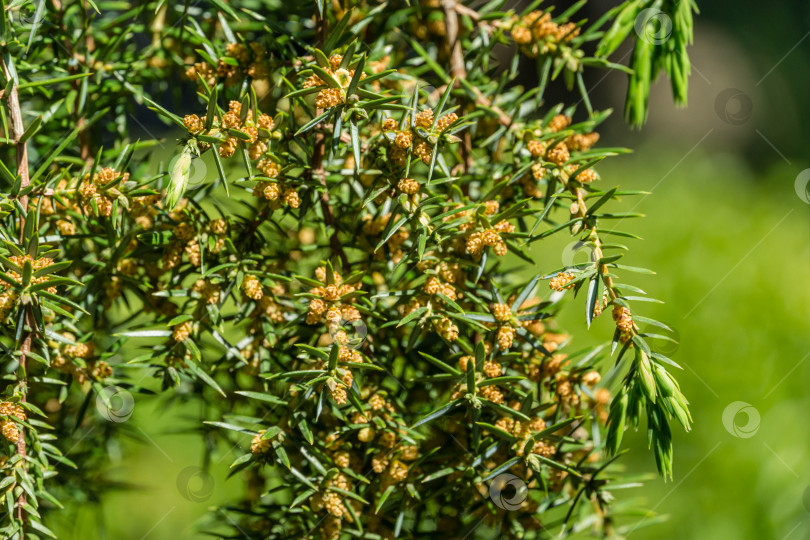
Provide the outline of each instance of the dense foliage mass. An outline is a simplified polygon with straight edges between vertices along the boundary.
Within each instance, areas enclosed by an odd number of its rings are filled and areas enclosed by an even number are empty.
[[[590,22],[580,13],[585,1],[563,10],[535,3],[517,11],[501,0],[467,6],[453,0],[296,2],[214,0],[181,4],[39,0],[6,4],[2,16],[2,197],[0,297],[2,368],[7,382],[0,405],[2,436],[3,539],[48,536],[47,515],[67,500],[98,500],[108,485],[98,471],[127,425],[128,412],[116,398],[163,391],[202,406],[198,429],[208,442],[204,465],[236,445],[244,450],[231,467],[247,484],[243,498],[213,512],[208,534],[249,538],[472,536],[544,537],[586,530],[613,537],[628,524],[611,491],[625,481],[614,462],[625,428],[645,423],[661,475],[672,475],[671,420],[690,426],[687,404],[669,370],[675,364],[648,344],[662,325],[635,312],[645,293],[624,280],[639,269],[622,264],[622,238],[634,236],[609,225],[636,215],[611,211],[613,200],[638,194],[607,187],[594,166],[621,149],[599,148],[597,128],[610,112],[592,110],[583,71],[618,68],[630,73],[627,118],[642,123],[651,79],[662,68],[670,75],[676,100],[684,101],[693,5],[689,0],[630,0]],[[580,350],[554,321],[564,298],[577,296],[587,325],[606,310],[616,331],[595,349]],[[531,246],[554,235],[568,235],[591,257],[564,266],[534,257]],[[635,48],[629,69],[606,59],[629,38]],[[547,88],[556,84],[566,91],[565,103],[548,103]],[[78,431],[83,434],[67,459],[60,441]]]

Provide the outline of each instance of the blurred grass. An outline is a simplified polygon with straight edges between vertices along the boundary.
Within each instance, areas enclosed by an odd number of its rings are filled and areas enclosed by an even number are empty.
[[[691,406],[695,424],[689,435],[675,425],[675,477],[671,483],[656,479],[633,493],[645,496],[648,508],[671,516],[665,523],[631,532],[633,539],[658,538],[722,539],[807,538],[810,503],[803,495],[810,485],[810,465],[807,460],[810,441],[805,418],[810,399],[805,390],[810,370],[810,343],[807,339],[810,254],[810,208],[797,197],[793,184],[800,168],[781,164],[756,175],[737,156],[700,148],[681,161],[690,147],[668,148],[661,144],[640,148],[634,156],[609,160],[600,169],[607,187],[621,182],[622,187],[655,191],[635,207],[649,217],[622,224],[645,239],[634,243],[624,263],[652,268],[659,273],[654,276],[632,275],[626,278],[666,304],[636,304],[641,313],[666,322],[679,332],[681,344],[672,356],[684,369],[678,377]],[[760,429],[750,438],[735,438],[723,427],[722,414],[735,401],[748,402],[761,413]],[[654,471],[654,458],[646,449],[646,434],[643,427],[623,445],[631,451],[622,459],[631,471]],[[567,309],[563,321],[568,328],[582,328],[581,300],[574,310]],[[742,427],[748,420],[743,412],[734,419]],[[581,329],[574,340],[585,338]],[[591,333],[604,329],[596,325]]]
[[[658,275],[629,274],[624,280],[638,286],[666,304],[637,303],[639,313],[667,322],[678,331],[682,342],[672,357],[685,368],[678,376],[685,394],[690,399],[695,423],[691,434],[673,425],[676,457],[674,481],[655,479],[642,488],[617,492],[617,497],[644,497],[647,507],[671,516],[665,523],[638,529],[628,535],[634,539],[668,538],[713,539],[806,538],[810,530],[810,500],[803,504],[803,495],[810,485],[810,434],[805,426],[810,397],[805,391],[810,372],[810,344],[807,339],[810,245],[810,207],[797,198],[793,183],[800,167],[780,165],[755,175],[738,156],[700,147],[683,159],[691,146],[672,147],[660,141],[638,149],[635,155],[615,158],[600,165],[603,190],[621,183],[622,188],[654,191],[651,196],[627,198],[625,206],[647,214],[647,218],[623,222],[620,227],[645,237],[643,242],[631,241],[625,264],[653,268]],[[163,407],[159,398],[146,403],[139,400],[131,423],[137,432],[142,429],[145,441],[127,440],[119,463],[110,465],[116,478],[142,485],[141,489],[109,495],[100,505],[75,505],[60,521],[49,523],[61,538],[69,540],[92,537],[143,540],[203,538],[193,527],[209,505],[224,501],[244,487],[239,479],[226,480],[228,464],[240,454],[237,449],[212,468],[214,487],[206,501],[188,501],[177,487],[177,478],[186,467],[201,465],[202,444],[197,435],[169,433],[191,425],[181,409]],[[565,307],[560,324],[573,333],[578,348],[600,341],[612,333],[610,316],[600,317],[589,332],[585,328],[582,298]],[[723,410],[734,401],[748,402],[761,413],[761,423],[754,437],[734,438],[722,425]],[[623,445],[630,450],[621,460],[633,473],[655,471],[643,425],[637,435],[628,437]],[[547,247],[552,258],[542,270],[557,268],[560,250],[572,240],[561,237]],[[205,499],[207,493],[199,478],[192,478],[189,491]],[[736,418],[738,425],[747,423],[744,413]]]

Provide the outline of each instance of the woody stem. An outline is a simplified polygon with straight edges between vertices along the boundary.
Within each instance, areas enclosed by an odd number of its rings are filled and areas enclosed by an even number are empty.
[[[11,75],[12,71],[4,60],[0,60],[2,64],[2,70],[7,81],[13,81],[7,97],[7,105],[11,122],[11,139],[15,142],[17,173],[21,181],[21,191],[30,186],[29,168],[26,142],[21,140],[25,131],[23,123],[16,78]],[[32,330],[23,332],[20,348],[18,375],[18,381],[21,393],[21,401],[25,403],[27,390],[27,379],[26,360],[31,349],[32,339]],[[20,242],[23,242],[28,200],[28,193],[24,193],[17,199],[24,211],[20,216]],[[27,450],[24,430],[20,428],[16,444],[16,453],[22,458],[21,463],[25,468],[25,458]],[[17,513],[19,521],[23,522],[26,514],[24,508],[27,503],[26,491],[22,491],[17,500]],[[33,329],[33,315],[30,305],[24,305],[25,313],[25,325]],[[25,538],[24,527],[19,532],[21,540]]]

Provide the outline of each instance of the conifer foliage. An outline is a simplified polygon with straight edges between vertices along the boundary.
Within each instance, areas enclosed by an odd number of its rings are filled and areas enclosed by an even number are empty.
[[[621,200],[640,196],[599,175],[599,162],[625,150],[602,146],[597,129],[610,113],[592,108],[585,74],[614,69],[628,73],[627,120],[638,126],[646,119],[649,84],[661,69],[669,76],[677,102],[685,102],[694,4],[689,0],[629,0],[601,14],[584,0],[563,8],[543,3],[376,0],[142,2],[77,0],[5,0],[0,20],[2,63],[0,165],[0,352],[5,383],[0,401],[2,538],[48,538],[48,516],[65,504],[102,499],[108,485],[99,474],[138,403],[152,393],[199,415],[194,426],[206,443],[202,467],[236,449],[230,482],[247,484],[243,497],[213,511],[203,532],[225,538],[550,537],[586,530],[610,537],[633,525],[634,509],[614,502],[626,479],[617,459],[626,428],[645,427],[661,476],[672,476],[672,426],[690,427],[689,407],[672,374],[677,365],[652,344],[667,337],[668,327],[642,315],[646,294],[631,284],[635,268],[623,242],[635,235],[618,227],[637,215],[616,210]],[[563,306],[582,311],[581,334],[598,317],[612,317],[615,330],[599,347],[582,349],[555,321]],[[552,236],[567,236],[583,261],[540,258],[537,246]],[[628,67],[608,58],[624,45],[634,49]],[[563,91],[564,102],[550,102],[550,87]]]

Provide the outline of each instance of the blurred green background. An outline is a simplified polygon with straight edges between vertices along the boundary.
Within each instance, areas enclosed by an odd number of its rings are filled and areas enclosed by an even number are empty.
[[[665,80],[654,91],[649,124],[641,133],[630,133],[617,116],[603,132],[603,144],[634,147],[634,154],[608,160],[599,167],[604,189],[614,186],[651,191],[651,196],[628,199],[624,204],[650,216],[621,225],[645,238],[632,243],[627,264],[654,268],[656,276],[630,275],[629,281],[667,303],[639,305],[643,314],[666,322],[680,334],[680,344],[671,355],[683,368],[680,385],[691,402],[695,425],[689,435],[675,428],[676,465],[674,481],[651,480],[641,488],[616,493],[623,498],[640,498],[657,513],[670,515],[668,521],[629,532],[629,538],[752,539],[790,540],[810,537],[810,434],[807,417],[810,406],[810,343],[807,326],[810,311],[810,206],[797,193],[796,178],[808,164],[808,77],[810,10],[806,2],[790,1],[768,4],[743,1],[702,2],[694,48],[689,110],[674,110]],[[96,537],[143,540],[202,538],[193,528],[209,505],[219,503],[243,488],[239,480],[226,480],[228,464],[240,454],[235,450],[213,466],[213,480],[197,474],[203,450],[192,421],[181,407],[168,407],[164,397],[138,401],[117,461],[109,465],[111,476],[134,487],[106,496],[103,501],[77,503],[48,523],[64,539]],[[562,321],[580,346],[597,342],[612,331],[607,316],[585,331],[581,302],[566,307]],[[620,109],[626,81],[621,74],[591,81],[595,106]],[[656,470],[643,431],[626,440],[624,462],[633,473]],[[558,254],[566,242],[562,238],[551,252]]]

